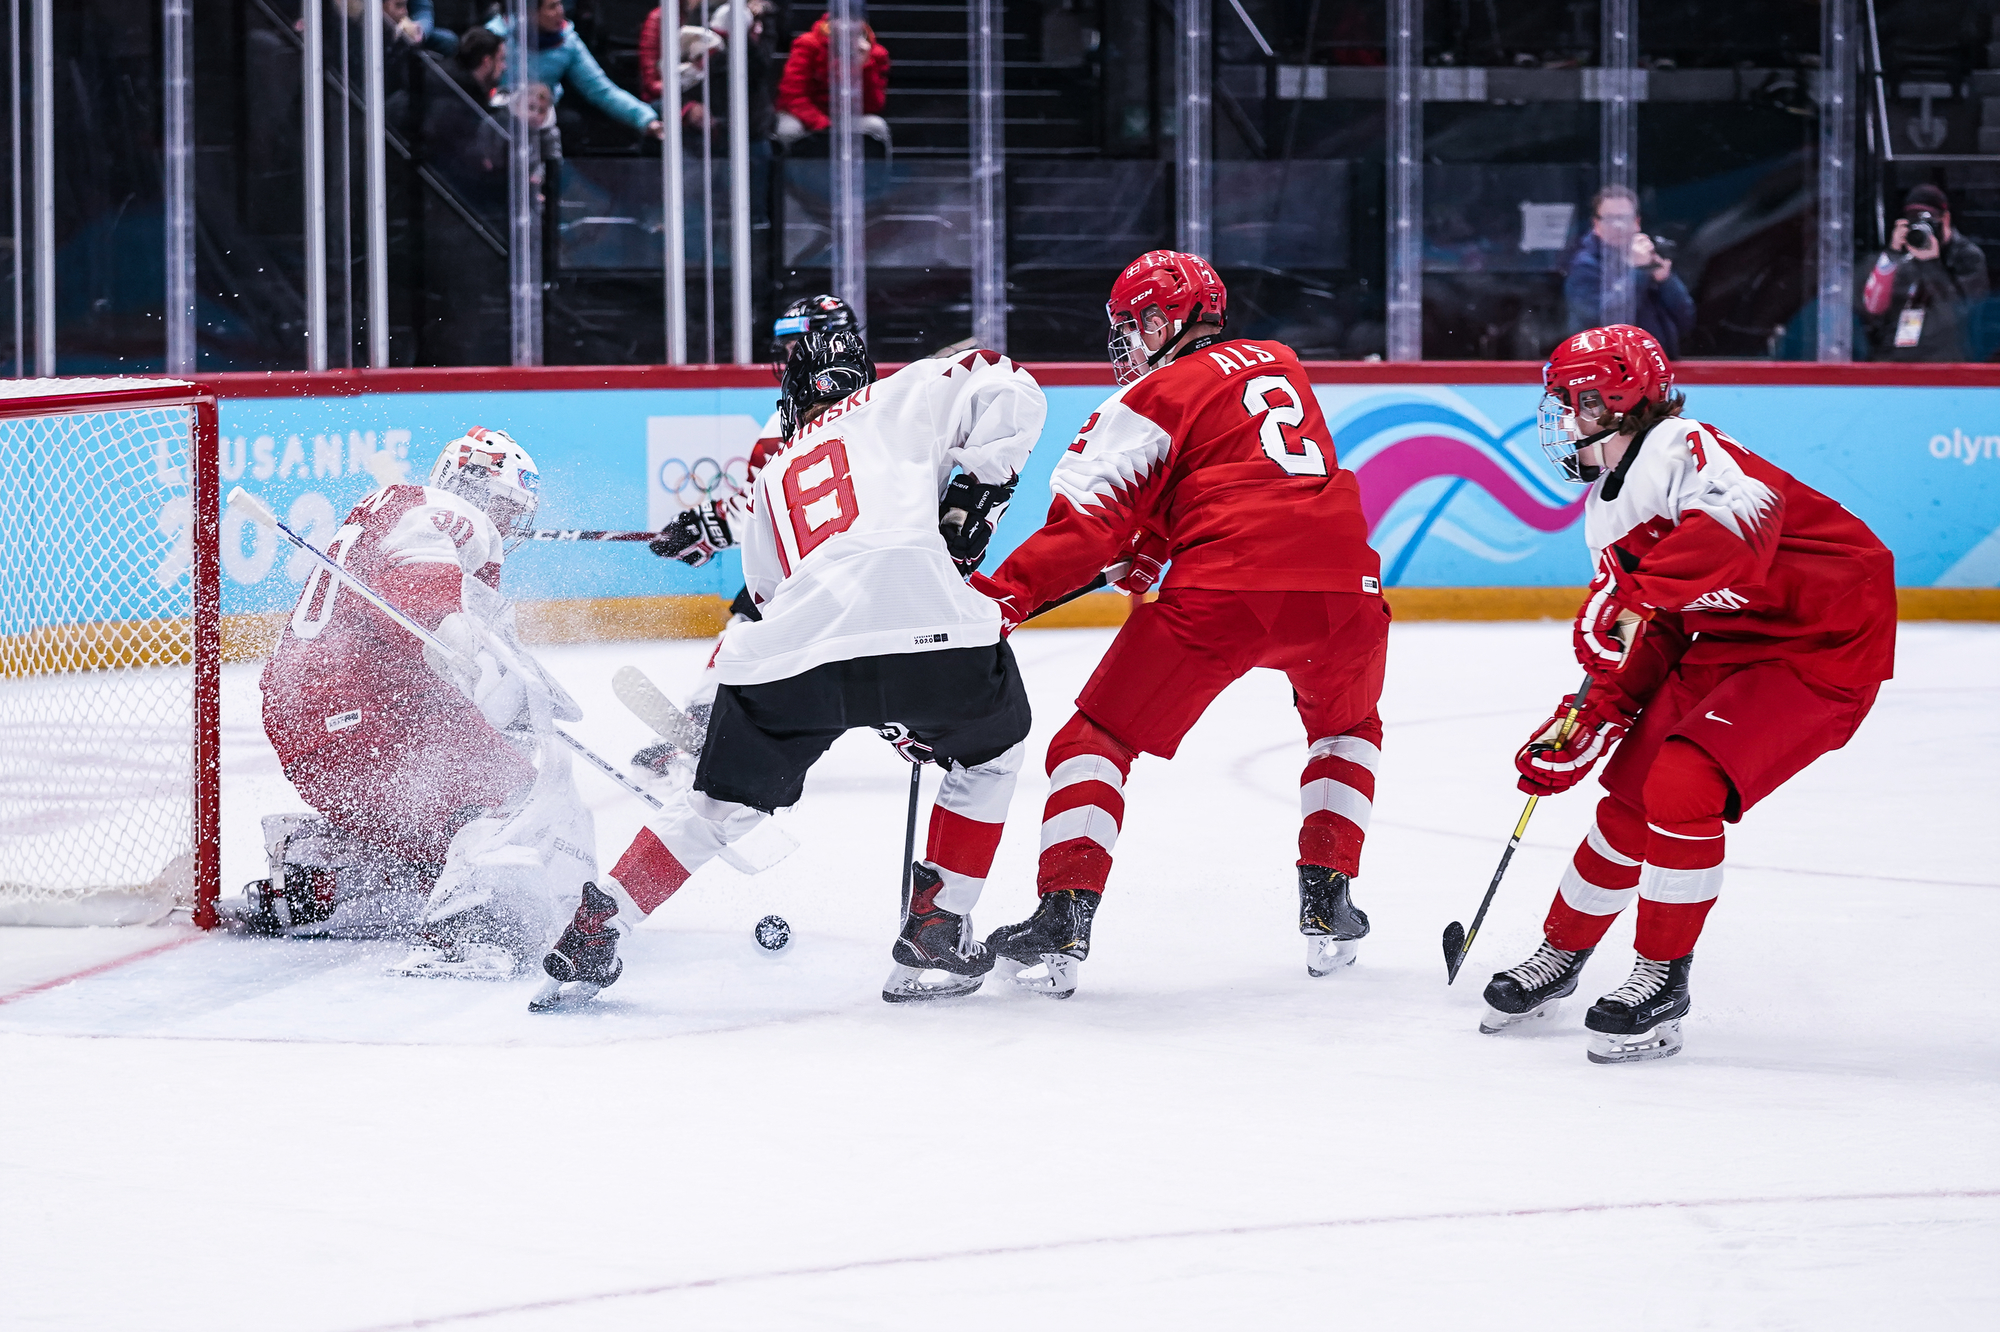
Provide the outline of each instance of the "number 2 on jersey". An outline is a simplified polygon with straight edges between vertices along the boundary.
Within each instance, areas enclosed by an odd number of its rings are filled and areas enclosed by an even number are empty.
[[[1328,472],[1324,456],[1318,444],[1296,432],[1305,419],[1305,408],[1292,384],[1282,375],[1260,375],[1245,383],[1242,400],[1245,410],[1253,417],[1261,417],[1259,433],[1263,451],[1289,475],[1326,477]],[[1284,433],[1287,427],[1296,433],[1289,442]]]
[[[842,438],[829,438],[791,462],[782,477],[782,490],[800,561],[827,539],[850,528],[858,518],[858,503],[851,476],[848,456]]]

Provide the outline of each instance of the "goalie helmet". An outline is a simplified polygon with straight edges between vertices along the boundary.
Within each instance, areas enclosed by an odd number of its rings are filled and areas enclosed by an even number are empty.
[[[1538,415],[1542,447],[1570,481],[1593,482],[1598,470],[1582,462],[1577,451],[1614,432],[1612,427],[1584,437],[1578,418],[1578,407],[1594,408],[1593,415],[1623,416],[1648,402],[1665,403],[1674,393],[1674,374],[1659,342],[1643,329],[1629,325],[1613,325],[1580,332],[1557,346],[1543,370],[1545,392]]]
[[[530,455],[504,431],[471,426],[464,435],[443,447],[425,484],[463,498],[485,512],[506,541],[508,550],[532,533],[538,503],[539,473]]]
[[[1168,250],[1149,251],[1128,265],[1113,284],[1106,307],[1109,322],[1108,349],[1118,384],[1128,384],[1150,372],[1187,325],[1206,320],[1222,326],[1226,321],[1227,290],[1213,268],[1198,255]],[[1149,354],[1141,336],[1147,333],[1168,335],[1160,351]]]
[[[800,336],[791,350],[783,376],[779,412],[783,439],[791,441],[812,406],[836,402],[874,382],[877,373],[859,334],[848,330],[828,333],[807,333]]]
[[[774,321],[772,328],[771,363],[775,377],[782,378],[791,347],[805,333],[851,332],[861,337],[861,329],[852,307],[839,297],[829,294],[821,294],[792,301]]]

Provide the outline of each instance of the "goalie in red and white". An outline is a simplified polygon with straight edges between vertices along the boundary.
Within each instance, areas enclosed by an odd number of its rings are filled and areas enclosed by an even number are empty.
[[[1565,873],[1544,924],[1545,941],[1525,963],[1493,976],[1482,1031],[1494,1032],[1554,1010],[1619,912],[1637,900],[1636,965],[1630,978],[1596,1002],[1585,1017],[1591,1060],[1610,1063],[1669,1056],[1680,1049],[1693,950],[1722,884],[1725,829],[1816,758],[1847,743],[1893,670],[1896,606],[1892,555],[1857,517],[1711,425],[1683,419],[1670,365],[1657,341],[1638,327],[1616,325],[1580,333],[1559,345],[1544,370],[1543,444],[1571,481],[1588,485],[1584,525],[1596,574],[1574,629],[1576,652],[1589,677],[1574,726],[1564,729],[1574,701],[1567,700],[1516,756],[1522,790],[1544,796],[1568,790],[1608,753],[1595,820]]]
[[[1154,250],[1119,275],[1107,304],[1112,358],[1122,388],[1091,415],[1054,469],[1049,519],[991,575],[972,579],[1014,625],[1106,570],[1124,591],[1143,591],[1171,560],[1159,598],[1135,608],[1084,688],[1074,716],[1050,744],[1036,911],[1031,919],[992,934],[987,946],[1016,965],[1015,980],[1059,997],[1073,992],[1122,823],[1126,781],[1140,752],[1171,758],[1187,732],[1226,685],[1256,666],[1284,671],[1307,733],[1298,860],[1301,926],[1314,976],[1351,962],[1369,921],[1350,899],[1372,806],[1382,733],[1378,712],[1389,620],[1355,477],[1341,467],[1306,373],[1289,346],[1226,334],[1226,290],[1211,266],[1195,255]]]
[[[401,974],[493,978],[512,975],[565,939],[546,959],[551,975],[576,968],[578,933],[594,934],[617,909],[596,886],[594,820],[575,792],[566,749],[550,740],[555,721],[579,719],[580,708],[522,645],[500,583],[507,550],[533,528],[539,478],[530,456],[505,432],[474,428],[442,450],[424,485],[390,484],[370,493],[351,509],[325,554],[479,667],[462,671],[320,568],[309,578],[261,680],[265,729],[290,782],[317,816],[279,815],[264,820],[272,877],[249,893],[251,923],[286,932],[410,938],[413,946]],[[599,939],[595,950],[615,962],[615,942]]]

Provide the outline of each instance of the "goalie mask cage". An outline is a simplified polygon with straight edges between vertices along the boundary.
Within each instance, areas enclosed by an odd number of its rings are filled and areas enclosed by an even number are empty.
[[[219,885],[219,700],[220,615],[216,405],[212,393],[183,381],[138,379],[0,380],[0,924],[90,925],[144,923],[185,908],[203,928],[213,925]]]

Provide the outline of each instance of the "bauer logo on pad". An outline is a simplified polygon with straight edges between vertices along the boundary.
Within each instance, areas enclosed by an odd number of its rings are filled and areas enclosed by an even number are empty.
[[[325,720],[325,729],[330,733],[336,733],[359,724],[363,715],[361,710],[353,710],[328,716]]]

